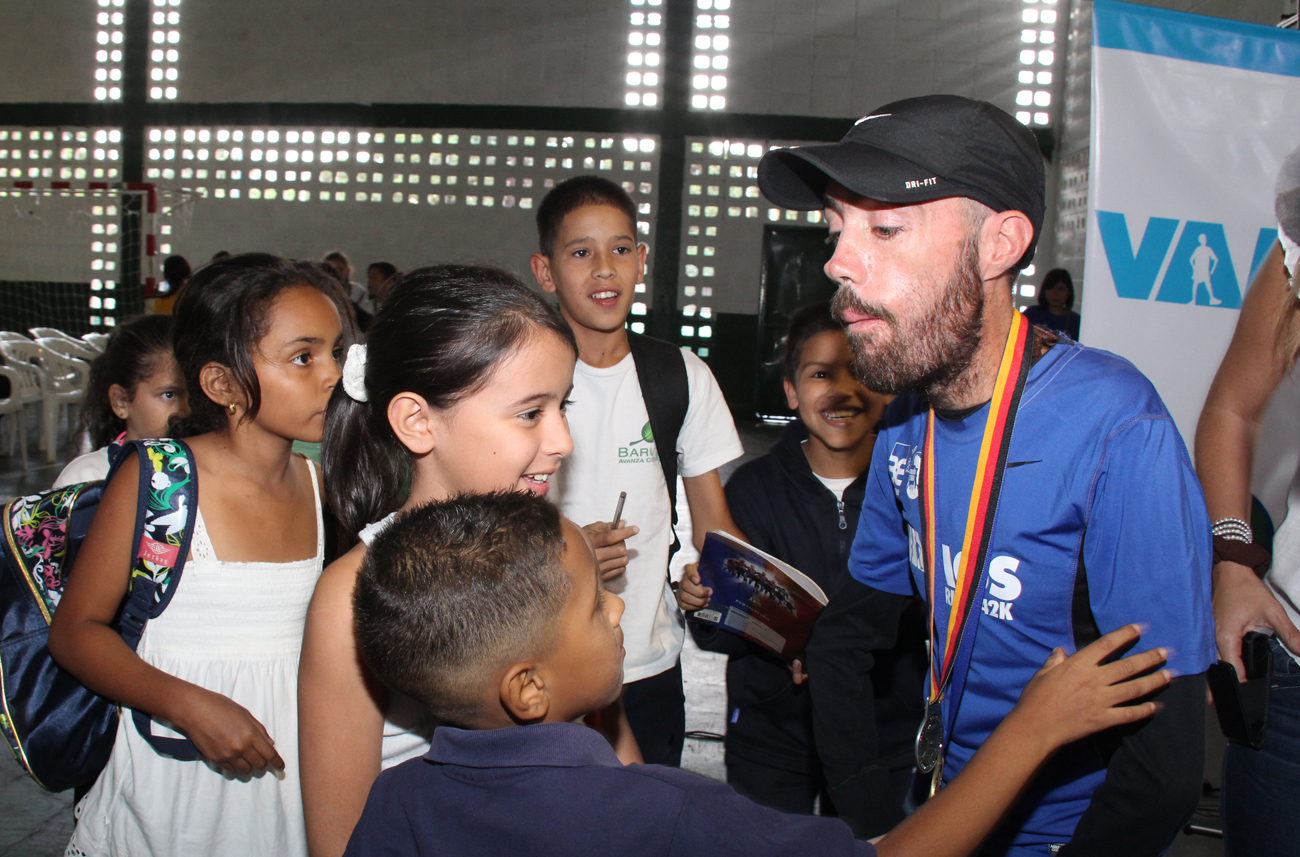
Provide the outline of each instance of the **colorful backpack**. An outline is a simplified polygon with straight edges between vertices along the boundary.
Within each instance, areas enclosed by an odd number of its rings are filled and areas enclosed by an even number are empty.
[[[93,782],[108,761],[116,735],[119,714],[117,706],[88,689],[53,661],[47,647],[49,626],[78,551],[107,481],[76,484],[14,499],[4,506],[0,555],[0,726],[18,761],[41,786],[54,792]],[[112,473],[134,448],[141,468],[130,585],[118,620],[121,636],[134,651],[148,620],[162,613],[176,589],[189,548],[197,502],[197,481],[189,448],[180,440],[127,441],[112,457]],[[181,760],[199,757],[190,740],[151,736],[149,717],[134,712],[135,728],[161,753]]]

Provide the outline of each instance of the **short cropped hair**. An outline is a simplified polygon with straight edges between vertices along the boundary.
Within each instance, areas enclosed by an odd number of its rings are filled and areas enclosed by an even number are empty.
[[[559,184],[546,194],[539,206],[536,215],[540,252],[547,257],[552,256],[555,242],[565,217],[577,209],[591,205],[607,205],[623,210],[634,230],[637,222],[636,206],[628,192],[611,180],[599,176],[585,175],[571,178]]]
[[[183,256],[173,255],[166,258],[163,265],[163,272],[164,280],[174,288],[178,288],[188,280],[192,273],[191,265]]]
[[[397,275],[398,269],[390,262],[372,262],[368,267],[367,271],[378,269],[386,280],[392,278]]]
[[[783,365],[785,376],[792,384],[796,381],[804,347],[812,337],[828,331],[842,331],[843,327],[833,316],[829,300],[803,306],[795,311],[792,316],[783,348]]]
[[[562,563],[564,541],[559,510],[542,498],[527,491],[461,495],[411,510],[395,519],[372,543],[363,562],[353,596],[355,632],[362,659],[382,682],[424,704],[445,722],[469,727],[480,714],[486,681],[512,662],[548,652],[557,632],[557,619],[569,596],[572,582]]]

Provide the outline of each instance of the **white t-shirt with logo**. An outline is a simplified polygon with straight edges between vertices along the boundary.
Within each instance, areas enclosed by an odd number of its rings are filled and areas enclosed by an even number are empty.
[[[580,525],[612,519],[621,491],[628,492],[622,518],[641,531],[628,540],[629,562],[626,572],[605,584],[627,604],[621,621],[626,652],[624,679],[628,682],[651,677],[673,667],[681,652],[685,626],[668,583],[667,568],[672,536],[669,498],[631,354],[614,366],[596,369],[578,360],[567,418],[575,449],[552,480],[552,495],[564,515]],[[700,476],[744,454],[725,400],[708,366],[694,354],[683,349],[688,380],[689,408],[677,442],[680,475],[687,477]]]

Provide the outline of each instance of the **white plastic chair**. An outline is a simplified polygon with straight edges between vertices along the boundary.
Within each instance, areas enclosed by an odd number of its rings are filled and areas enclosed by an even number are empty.
[[[62,356],[88,362],[94,360],[101,352],[95,350],[87,343],[81,340],[62,337],[39,337],[35,340],[41,346]]]
[[[36,403],[40,406],[40,417],[39,448],[45,451],[48,434],[49,410],[46,406],[47,393],[49,382],[46,371],[38,362],[42,349],[39,345],[28,340],[20,341],[0,339],[0,353],[5,359],[5,368],[14,374],[10,378],[24,412],[20,417],[18,430],[25,438],[26,430],[25,407]],[[52,447],[48,454],[52,458]]]
[[[0,331],[0,341],[6,341],[29,342],[33,341],[26,335],[18,332],[10,331]]]
[[[46,453],[47,463],[54,463],[57,444],[57,433],[63,413],[67,413],[70,427],[74,424],[76,411],[84,397],[89,379],[89,365],[84,361],[63,356],[49,350],[38,343],[0,342],[0,351],[10,366],[21,371],[27,366],[36,371],[42,407],[41,441],[40,448]],[[24,406],[34,400],[25,395]]]
[[[97,352],[102,353],[106,347],[109,338],[109,334],[91,332],[85,334],[80,338]]]
[[[82,344],[79,339],[56,328],[48,327],[35,327],[28,330],[34,340],[38,340],[42,338],[58,338],[73,342],[79,345]]]
[[[55,460],[58,427],[66,413],[70,434],[74,429],[78,412],[89,384],[89,365],[86,361],[63,355],[37,344],[43,349],[38,358],[39,363],[45,371],[49,382],[44,402],[46,441],[44,448],[49,463]]]
[[[8,397],[0,398],[0,425],[8,426],[8,435],[7,454],[12,457],[15,438],[20,446],[22,464],[25,471],[28,464],[24,411],[21,390],[23,379],[19,372],[7,366],[0,366],[0,376],[8,379],[10,390]],[[8,420],[3,420],[3,416],[14,416]]]

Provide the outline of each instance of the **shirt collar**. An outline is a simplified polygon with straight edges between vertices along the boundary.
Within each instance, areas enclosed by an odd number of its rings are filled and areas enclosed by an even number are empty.
[[[521,767],[576,767],[590,765],[621,766],[618,758],[605,738],[593,729],[578,723],[545,723],[488,730],[468,730],[440,725],[435,731],[430,749],[423,757],[429,761],[475,768]]]

